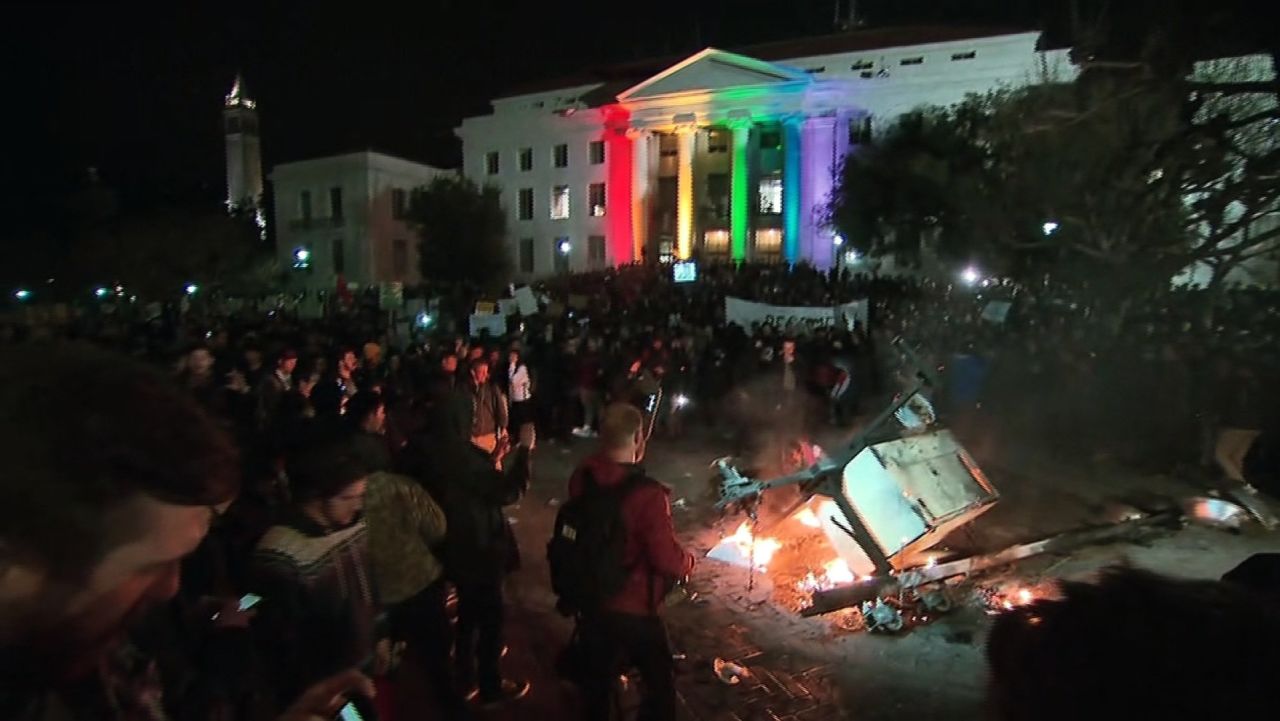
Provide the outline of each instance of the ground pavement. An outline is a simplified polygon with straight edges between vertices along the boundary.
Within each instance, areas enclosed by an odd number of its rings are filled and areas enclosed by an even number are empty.
[[[827,619],[803,619],[774,605],[766,583],[748,593],[746,571],[703,559],[689,584],[699,597],[666,610],[673,644],[684,659],[678,664],[679,712],[688,721],[780,721],[845,718],[859,721],[982,718],[986,679],[982,645],[990,617],[972,604],[901,636],[842,632]],[[1164,476],[1139,476],[1112,468],[1105,461],[1053,458],[1051,454],[1004,446],[998,454],[977,442],[971,447],[1003,499],[951,545],[992,550],[1096,521],[1110,512],[1112,500],[1134,496],[1178,498],[1200,490]],[[555,613],[543,551],[571,468],[593,448],[590,440],[566,443],[544,443],[536,453],[536,479],[527,498],[509,511],[523,552],[524,567],[510,579],[507,671],[534,680],[531,696],[510,709],[486,715],[490,718],[577,718],[577,693],[554,676],[555,656],[570,635],[570,624]],[[1280,538],[1251,526],[1237,536],[1196,526],[1148,540],[1086,549],[1067,556],[1029,560],[1015,570],[1021,575],[1078,578],[1117,561],[1185,577],[1215,578],[1253,552],[1278,549]],[[673,487],[675,523],[683,541],[701,553],[740,521],[730,518],[714,529],[715,515],[706,494],[709,461],[728,452],[725,438],[695,429],[678,440],[655,440],[645,461],[650,474]],[[720,682],[710,670],[717,656],[749,667],[752,677],[732,686]],[[418,692],[407,690],[403,718],[420,718]]]

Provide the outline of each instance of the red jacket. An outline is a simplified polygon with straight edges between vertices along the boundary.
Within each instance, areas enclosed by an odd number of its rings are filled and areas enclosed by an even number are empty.
[[[675,535],[670,503],[670,489],[656,481],[642,484],[631,491],[622,503],[622,517],[627,530],[625,564],[633,569],[624,589],[605,605],[606,610],[635,615],[656,615],[662,606],[663,600],[676,581],[689,575],[694,565],[694,557],[681,547]],[[575,498],[584,491],[584,469],[589,468],[591,476],[602,488],[618,485],[628,477],[631,467],[613,461],[602,453],[587,458],[571,475],[568,491],[570,498]]]

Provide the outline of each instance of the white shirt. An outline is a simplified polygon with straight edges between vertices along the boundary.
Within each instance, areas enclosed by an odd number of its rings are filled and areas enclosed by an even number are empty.
[[[531,380],[529,375],[527,366],[523,363],[509,369],[509,379],[510,399],[512,403],[516,403],[529,401],[532,395]]]

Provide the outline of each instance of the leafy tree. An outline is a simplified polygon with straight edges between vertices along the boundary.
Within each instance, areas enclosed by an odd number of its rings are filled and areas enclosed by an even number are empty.
[[[507,281],[511,268],[506,244],[507,224],[498,189],[492,186],[479,186],[472,180],[459,176],[440,176],[413,193],[408,215],[410,224],[417,228],[420,238],[420,271],[425,280],[448,285],[459,283],[475,285],[488,290],[496,290]]]

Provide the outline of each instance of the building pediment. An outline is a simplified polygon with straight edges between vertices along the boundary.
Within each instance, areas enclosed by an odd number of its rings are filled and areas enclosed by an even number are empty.
[[[809,81],[809,76],[803,71],[712,48],[708,48],[634,86],[617,96],[620,101],[633,101],[691,93],[705,93],[734,88],[789,84]]]

